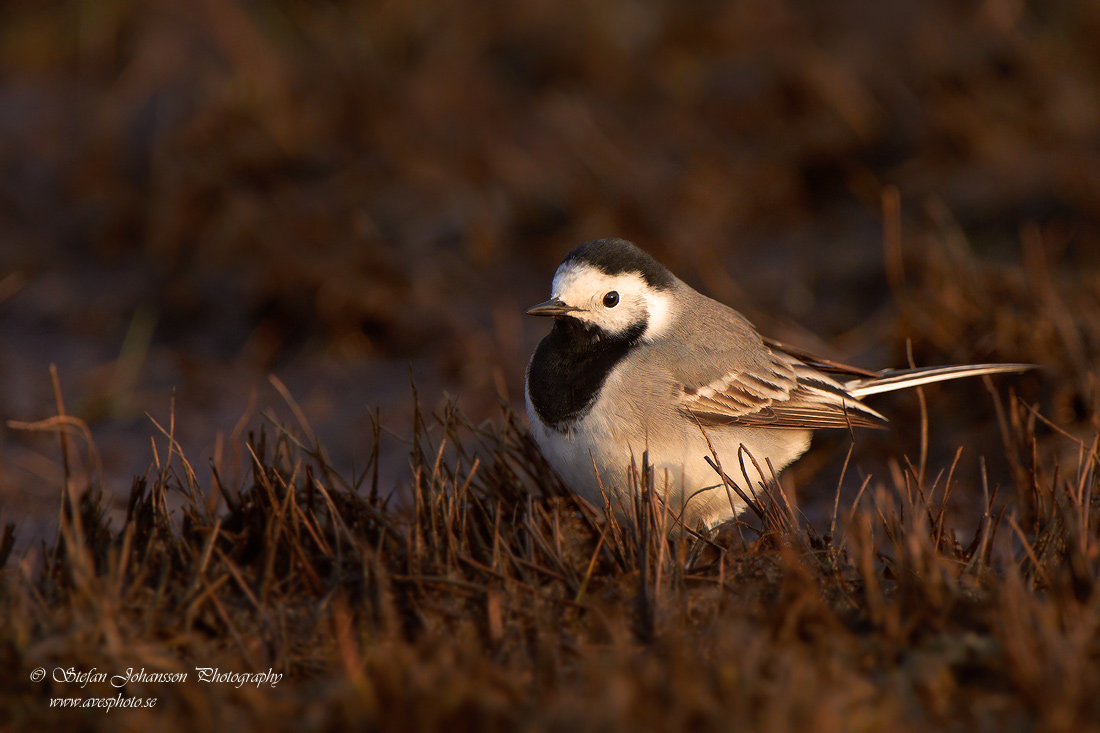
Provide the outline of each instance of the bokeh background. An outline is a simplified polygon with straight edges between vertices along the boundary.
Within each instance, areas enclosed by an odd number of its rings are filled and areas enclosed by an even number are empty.
[[[1055,362],[1043,390],[1030,393],[1070,425],[1088,415],[1100,343],[1100,4],[1085,2],[912,0],[839,2],[618,0],[428,1],[35,0],[0,5],[0,520],[19,523],[21,538],[43,533],[55,519],[63,473],[56,435],[13,429],[6,420],[31,421],[57,414],[48,365],[56,363],[68,412],[89,424],[107,487],[121,498],[154,457],[149,438],[174,415],[176,436],[196,467],[238,463],[241,435],[264,424],[263,412],[293,419],[267,375],[283,382],[337,467],[350,473],[366,463],[374,409],[397,435],[384,437],[386,476],[399,483],[414,380],[428,409],[451,397],[475,420],[499,417],[500,403],[520,404],[524,364],[547,324],[523,318],[523,308],[545,299],[556,262],[577,242],[613,234],[635,240],[704,292],[743,310],[767,335],[865,366],[904,365],[908,338],[918,364],[993,359]],[[976,445],[969,463],[999,439],[986,391],[974,385],[944,389],[933,459],[948,460],[961,441]],[[867,438],[915,451],[915,402],[898,403],[893,436]],[[836,459],[810,457],[802,469],[807,485],[837,483]]]

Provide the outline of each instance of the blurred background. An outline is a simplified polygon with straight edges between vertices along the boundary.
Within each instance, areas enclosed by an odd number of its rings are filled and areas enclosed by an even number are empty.
[[[524,365],[547,324],[523,317],[523,308],[545,299],[556,263],[576,243],[606,235],[634,239],[700,290],[745,312],[766,335],[867,367],[904,366],[908,338],[919,365],[983,359],[1039,361],[1051,367],[1039,399],[1069,427],[1089,428],[1100,331],[1100,4],[1001,0],[681,1],[233,0],[35,0],[0,4],[0,518],[30,537],[55,521],[63,472],[56,435],[13,429],[6,421],[34,421],[57,414],[48,365],[56,363],[67,411],[89,424],[107,485],[123,505],[131,480],[154,460],[149,438],[174,415],[176,437],[207,486],[210,462],[233,464],[243,435],[262,426],[265,410],[294,421],[267,375],[284,383],[337,467],[350,473],[368,461],[373,410],[400,435],[412,410],[411,379],[430,410],[451,396],[473,420],[499,418],[501,401],[521,405]],[[978,383],[944,389],[931,459],[948,461],[961,441],[973,446],[968,462],[1000,445],[990,399]],[[910,397],[890,413],[897,430],[868,440],[916,451],[916,406]],[[831,504],[837,460],[810,455],[799,470],[811,495],[817,481]],[[385,435],[387,476],[398,482],[407,448]]]

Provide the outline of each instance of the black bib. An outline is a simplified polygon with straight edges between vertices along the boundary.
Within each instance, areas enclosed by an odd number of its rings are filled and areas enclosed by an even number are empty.
[[[647,326],[647,321],[642,321],[620,335],[610,336],[573,318],[558,318],[548,335],[538,345],[531,362],[528,375],[528,391],[533,408],[546,425],[560,431],[587,414],[612,369],[622,360],[637,343]]]

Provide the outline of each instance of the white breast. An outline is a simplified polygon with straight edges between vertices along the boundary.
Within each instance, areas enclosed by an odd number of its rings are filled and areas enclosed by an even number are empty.
[[[705,461],[711,450],[700,428],[677,411],[659,383],[623,384],[621,368],[612,371],[591,411],[564,431],[552,430],[540,420],[527,395],[527,410],[533,436],[549,463],[572,490],[601,509],[609,501],[617,514],[629,516],[634,498],[629,492],[631,464],[640,471],[643,453],[648,450],[650,464],[654,470],[654,486],[673,512],[680,515],[685,526],[710,528],[740,514],[746,507],[735,493],[727,491],[714,469]],[[737,453],[743,445],[767,474],[768,460],[777,472],[801,455],[809,446],[811,431],[783,431],[782,435],[761,428],[727,427],[706,430],[725,473],[742,488],[746,488]],[[771,477],[761,477],[746,457],[745,462],[754,484]]]

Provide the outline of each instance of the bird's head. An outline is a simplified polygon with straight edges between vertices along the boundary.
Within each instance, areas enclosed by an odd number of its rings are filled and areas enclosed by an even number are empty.
[[[551,299],[527,310],[529,315],[575,320],[585,327],[612,338],[630,333],[640,333],[642,340],[651,340],[665,333],[673,311],[672,292],[678,281],[669,271],[649,255],[631,243],[618,239],[604,239],[582,244],[571,251],[559,266],[553,279]]]

